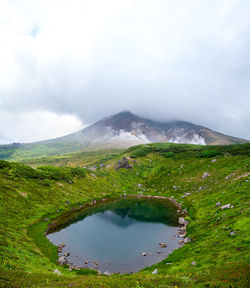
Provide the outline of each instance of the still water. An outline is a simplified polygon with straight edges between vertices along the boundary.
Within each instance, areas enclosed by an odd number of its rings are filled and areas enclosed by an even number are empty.
[[[94,268],[102,272],[107,271],[114,273],[125,273],[135,272],[141,269],[154,264],[166,258],[168,254],[179,247],[178,242],[178,237],[176,237],[178,217],[175,206],[167,200],[160,199],[145,199],[125,199],[99,204],[92,208],[83,211],[73,212],[69,215],[61,217],[60,224],[54,227],[47,236],[50,241],[58,246],[63,242],[66,244],[61,254],[70,253],[67,258],[68,262],[76,266]],[[163,248],[158,245],[163,242],[167,244],[167,248]],[[146,252],[146,256],[141,255]],[[85,265],[86,260],[89,262]]]

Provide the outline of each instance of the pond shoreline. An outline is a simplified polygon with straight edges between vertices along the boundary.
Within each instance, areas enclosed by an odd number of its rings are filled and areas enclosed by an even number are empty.
[[[56,218],[48,225],[48,229],[46,230],[45,235],[46,236],[51,233],[56,227],[60,226],[60,220],[58,224],[57,221],[59,218],[74,212],[81,212],[92,208],[105,202],[110,202],[128,198],[145,199],[159,199],[167,200],[174,205],[178,209],[177,212],[178,216],[180,215],[186,216],[188,215],[186,209],[182,209],[182,205],[175,199],[171,197],[158,196],[148,195],[141,195],[129,194],[127,195],[122,195],[118,197],[110,198],[104,198],[100,200],[94,200],[89,202],[84,205],[79,207],[75,207],[60,216]],[[179,227],[177,231],[177,236],[179,240],[178,243],[181,246],[178,249],[192,240],[186,237],[186,229],[188,222],[182,217],[178,217],[178,225]],[[57,246],[58,258],[57,262],[61,265],[67,265],[69,268],[69,270],[75,269],[79,270],[87,267],[81,266],[77,266],[72,264],[68,262],[66,253],[63,255],[59,255],[59,253],[62,253],[62,249],[65,245],[65,243],[61,243],[61,244]],[[109,272],[111,276],[111,273],[108,271],[102,273],[96,269],[96,267],[88,269],[94,269],[100,274],[107,275],[104,273]],[[164,244],[166,243],[159,243],[159,245]],[[170,254],[174,251],[171,252]]]

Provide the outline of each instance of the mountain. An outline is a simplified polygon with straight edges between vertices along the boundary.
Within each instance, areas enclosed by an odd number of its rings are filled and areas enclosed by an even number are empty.
[[[206,145],[223,145],[249,142],[246,140],[229,136],[189,122],[181,121],[158,122],[142,118],[129,112],[122,112],[99,121],[88,127],[77,132],[60,138],[27,144],[20,144],[16,143],[8,145],[0,145],[0,158],[5,159],[17,158],[19,157],[24,158],[38,156],[53,155],[72,152],[110,148],[126,148],[135,145],[156,142],[163,142],[184,143]]]

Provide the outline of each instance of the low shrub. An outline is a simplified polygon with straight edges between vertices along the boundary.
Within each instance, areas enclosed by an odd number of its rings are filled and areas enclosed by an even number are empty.
[[[167,158],[173,158],[174,156],[174,152],[168,152],[163,155]]]

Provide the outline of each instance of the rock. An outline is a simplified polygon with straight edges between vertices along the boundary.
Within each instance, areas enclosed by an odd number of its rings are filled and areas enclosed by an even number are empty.
[[[142,256],[146,256],[146,253],[144,252],[143,251]]]
[[[179,234],[178,237],[181,238],[185,238],[185,234]]]
[[[192,261],[191,265],[195,266],[196,265],[197,265],[195,261]]]
[[[185,225],[189,222],[187,221],[182,217],[180,217],[178,221],[178,224],[183,225]]]
[[[210,175],[206,172],[204,172],[203,176],[202,174],[202,179],[204,179],[208,177]]]
[[[67,270],[72,271],[72,268],[71,267]]]
[[[62,275],[62,274],[58,269],[54,269],[54,271],[53,272],[58,275]]]
[[[68,252],[63,255],[66,257],[70,256],[70,253]]]
[[[142,184],[138,184],[137,187],[137,188],[141,188],[142,186]]]
[[[85,264],[89,264],[87,263],[90,261],[86,260],[84,262]]]
[[[162,252],[159,250],[157,250],[157,253],[160,254]]]
[[[49,218],[44,218],[45,221],[49,221]]]
[[[236,173],[231,173],[231,174],[225,177],[224,179],[227,180],[231,179],[235,174]]]
[[[59,256],[58,263],[61,265],[63,265],[67,263],[67,259],[63,256],[61,256],[60,258]]]
[[[159,246],[162,248],[166,248],[167,246],[167,244],[163,242],[159,243]]]
[[[203,186],[202,186],[198,188],[200,189],[198,190],[202,190],[207,188]]]
[[[218,160],[215,159],[212,159],[211,162],[214,163]]]
[[[223,209],[227,209],[231,208],[231,204],[228,204],[221,206],[222,211]]]
[[[230,232],[230,236],[234,236],[236,233],[237,232],[234,231]]]
[[[171,262],[167,262],[167,263],[164,264],[166,265],[171,265],[172,263]]]
[[[184,237],[183,243],[186,244],[190,242],[192,240],[190,238],[186,237],[185,239]]]
[[[216,203],[216,207],[218,207],[222,204],[219,202],[218,202]]]
[[[158,274],[158,270],[156,269],[151,273],[154,274]]]
[[[131,163],[130,165],[128,159],[129,158],[124,157],[123,158],[117,161],[115,167],[113,168],[117,171],[119,169],[123,168],[127,169],[131,169],[132,167]]]
[[[112,275],[109,271],[105,271],[103,274],[107,276],[111,276]]]

